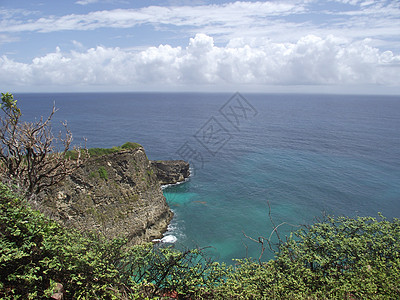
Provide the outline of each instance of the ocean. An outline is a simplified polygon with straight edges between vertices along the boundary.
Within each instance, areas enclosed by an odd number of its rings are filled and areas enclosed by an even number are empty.
[[[379,211],[388,219],[400,217],[400,96],[366,96],[283,94],[262,94],[164,93],[56,93],[52,94],[16,94],[25,120],[31,121],[41,116],[47,116],[54,102],[58,110],[52,121],[55,134],[60,128],[60,122],[66,119],[74,137],[74,143],[83,145],[83,138],[87,138],[87,147],[107,147],[118,146],[128,141],[137,142],[143,145],[149,158],[153,160],[186,159],[191,163],[192,175],[186,183],[164,188],[164,194],[175,216],[163,241],[174,243],[178,247],[207,247],[206,252],[216,260],[230,264],[235,259],[250,257],[259,258],[261,245],[254,241],[261,237],[276,243],[272,223],[279,226],[281,238],[305,224],[310,224],[328,214],[339,216],[378,216]],[[262,258],[267,261],[275,254],[267,249]]]

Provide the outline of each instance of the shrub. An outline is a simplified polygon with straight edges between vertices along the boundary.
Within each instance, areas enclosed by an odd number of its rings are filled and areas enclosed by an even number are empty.
[[[111,299],[122,293],[119,271],[117,267],[118,259],[122,256],[121,249],[126,241],[119,239],[108,241],[93,234],[84,235],[72,230],[67,230],[56,223],[46,218],[40,213],[29,208],[25,202],[11,193],[8,188],[0,183],[0,299],[37,299],[49,297],[56,282],[62,283],[66,291],[67,299]]]
[[[124,144],[120,147],[123,149],[135,149],[143,146],[139,145],[141,144],[130,142],[128,142]]]
[[[155,297],[165,295],[175,295],[181,299],[200,299],[216,286],[223,282],[225,274],[225,266],[211,260],[204,251],[206,249],[187,249],[180,251],[171,247],[154,247],[150,244],[135,247],[131,255],[127,256],[127,260],[126,264],[134,267],[126,274],[133,274],[132,279],[136,284],[145,284],[148,297]]]
[[[237,260],[235,265],[227,267],[214,262],[207,256],[204,249],[186,249],[179,251],[171,247],[163,247],[146,244],[138,246],[128,246],[125,239],[106,240],[101,236],[91,233],[83,233],[64,228],[30,208],[25,200],[14,195],[4,184],[0,182],[0,299],[41,299],[49,297],[56,283],[64,284],[66,299],[148,299],[170,297],[181,299],[400,299],[400,220],[387,221],[382,215],[379,219],[368,217],[351,218],[343,217],[331,217],[295,232],[279,245],[279,250],[274,260],[262,262],[249,259]]]
[[[102,167],[99,167],[98,171],[99,175],[99,177],[103,179],[108,180],[108,175],[107,171],[104,166],[100,166]]]
[[[281,244],[275,259],[261,264],[251,260],[238,261],[236,266],[231,268],[224,286],[220,286],[217,295],[223,295],[239,299],[349,299],[400,299],[400,222],[398,218],[390,222],[381,216],[380,220],[370,217],[349,218],[345,217],[328,217],[322,222],[307,226],[288,237],[286,242]]]
[[[62,227],[39,212],[32,210],[24,200],[15,196],[4,184],[0,183],[0,299],[42,299],[50,296],[56,283],[63,284],[65,291],[65,299],[150,299],[170,293],[179,293],[179,295],[198,295],[212,283],[219,281],[220,267],[208,260],[199,249],[188,250],[180,252],[171,248],[153,247],[152,243],[139,246],[127,246],[127,241],[120,238],[109,240],[93,233],[82,233]]]
[[[87,153],[88,153],[90,157],[97,157],[122,151],[123,150],[130,150],[142,147],[140,144],[131,142],[127,142],[121,146],[115,146],[111,148],[91,148],[87,149]],[[68,158],[75,159],[77,158],[79,153],[75,150],[74,150],[66,152],[66,157]],[[81,151],[81,157],[85,157],[86,153],[86,151]]]

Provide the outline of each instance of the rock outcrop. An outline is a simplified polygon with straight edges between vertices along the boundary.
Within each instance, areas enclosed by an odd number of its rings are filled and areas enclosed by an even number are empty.
[[[189,163],[182,160],[168,160],[166,161],[152,161],[150,162],[154,169],[157,177],[161,185],[170,184],[175,184],[183,181],[190,176]]]
[[[63,223],[81,230],[94,230],[100,232],[109,238],[123,235],[132,243],[138,243],[160,238],[165,231],[173,215],[168,206],[162,192],[158,175],[162,173],[163,177],[171,179],[168,183],[176,183],[171,178],[177,178],[179,182],[190,174],[186,173],[178,174],[178,168],[172,167],[175,163],[169,161],[166,165],[171,165],[170,169],[163,168],[161,173],[160,167],[165,165],[159,163],[155,164],[148,159],[142,146],[134,149],[126,149],[113,153],[97,157],[92,157],[80,168],[56,187],[43,196],[43,203],[50,211],[50,215]],[[168,175],[169,170],[173,171],[172,175]],[[176,164],[184,166],[182,162]]]

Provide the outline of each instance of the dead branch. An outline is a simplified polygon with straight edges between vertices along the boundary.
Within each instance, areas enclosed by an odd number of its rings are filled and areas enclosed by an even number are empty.
[[[277,237],[279,242],[278,245],[278,249],[280,245],[284,243],[280,237],[278,230],[279,227],[283,225],[287,225],[295,227],[299,227],[301,226],[291,224],[286,222],[283,222],[276,226],[272,218],[271,213],[271,208],[270,203],[271,202],[267,201],[269,211],[268,213],[270,221],[273,226],[273,230],[272,230],[268,239],[262,236],[258,237],[258,239],[255,239],[247,235],[242,231],[243,235],[250,240],[260,244],[261,246],[261,252],[258,260],[261,265],[261,259],[263,255],[266,248],[265,244],[263,243],[267,242],[268,246],[271,251],[275,253],[277,250],[274,250],[272,246],[273,244],[271,241],[273,234],[275,233]]]
[[[0,116],[1,123],[0,134],[0,143],[1,147],[0,156],[0,174],[3,178],[7,178],[22,187],[26,189],[26,194],[30,196],[34,194],[38,194],[42,191],[60,182],[67,176],[71,174],[82,165],[81,149],[75,146],[74,150],[77,154],[75,159],[66,157],[71,148],[71,144],[73,140],[72,134],[68,128],[66,122],[63,123],[65,134],[60,132],[58,138],[53,135],[51,125],[51,120],[56,111],[55,104],[46,120],[41,117],[38,121],[32,122],[20,122],[21,112],[16,103],[12,95],[7,93],[2,95],[2,101],[1,106],[4,116]],[[61,151],[56,150],[56,145],[61,145]]]

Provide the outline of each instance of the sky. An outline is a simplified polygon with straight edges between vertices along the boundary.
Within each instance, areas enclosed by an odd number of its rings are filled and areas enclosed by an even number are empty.
[[[43,0],[0,0],[0,90],[11,92],[88,92],[149,91],[258,92],[350,93],[369,94],[400,94],[400,1],[346,0],[219,1],[187,0],[136,1],[118,0],[79,0],[65,1]]]

